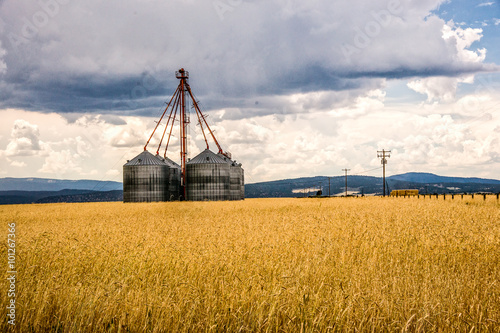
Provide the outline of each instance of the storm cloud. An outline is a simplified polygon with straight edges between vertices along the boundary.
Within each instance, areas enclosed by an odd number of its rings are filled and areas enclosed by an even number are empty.
[[[472,43],[463,45],[460,35],[450,33],[446,39],[442,36],[446,26],[450,32],[456,29],[432,13],[444,0],[411,1],[407,0],[303,1],[285,0],[263,1],[222,0],[218,1],[97,1],[51,0],[29,1],[4,0],[0,5],[1,30],[0,61],[0,107],[47,112],[89,112],[149,116],[155,115],[178,84],[173,72],[182,67],[190,71],[193,88],[208,110],[220,108],[245,109],[246,113],[267,114],[298,111],[285,105],[275,110],[283,96],[309,92],[334,92],[338,97],[331,100],[331,106],[339,106],[346,97],[354,99],[382,86],[384,79],[443,77],[454,77],[496,70],[496,65],[461,56],[465,50],[480,57],[482,52],[468,49]],[[255,108],[255,101],[269,101]]]

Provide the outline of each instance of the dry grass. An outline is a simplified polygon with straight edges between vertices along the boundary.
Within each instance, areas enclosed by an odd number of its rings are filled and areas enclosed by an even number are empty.
[[[164,203],[146,204],[101,203],[0,206],[2,235],[7,235],[7,221],[17,221],[18,261],[17,332],[199,332],[244,331],[270,332],[385,331],[500,331],[500,206],[495,199],[469,199],[444,200],[415,198],[252,199],[241,202]],[[8,331],[5,316],[0,325],[0,331]],[[1,292],[2,305],[7,303],[7,292]],[[6,258],[6,247],[2,246],[2,258]]]

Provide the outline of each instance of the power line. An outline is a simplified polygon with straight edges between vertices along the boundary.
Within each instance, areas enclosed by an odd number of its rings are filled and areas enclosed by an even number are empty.
[[[278,180],[263,182],[256,182],[252,179],[252,183],[247,184],[250,185],[260,183],[261,183],[260,187],[261,186],[275,186],[274,182],[279,182],[281,186],[282,185],[307,185],[311,183],[311,181],[305,180],[298,182],[286,182],[283,180]],[[381,169],[383,167],[378,167],[372,169],[366,170],[356,173],[351,174],[351,176],[354,176],[370,172]],[[329,181],[329,183],[332,178],[338,178],[344,176],[342,175],[339,175],[335,176],[320,176],[325,178],[321,180],[321,182],[326,181],[327,178]],[[262,184],[263,183],[274,183],[272,184]],[[249,173],[248,176],[250,178],[252,178]],[[314,177],[309,177],[312,178],[316,178]]]
[[[350,175],[358,175],[366,173],[377,170],[381,169],[383,167],[379,167],[372,169],[356,173]]]

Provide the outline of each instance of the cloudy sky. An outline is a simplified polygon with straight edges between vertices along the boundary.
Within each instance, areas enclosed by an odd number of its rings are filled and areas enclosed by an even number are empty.
[[[376,150],[392,150],[387,171],[389,175],[407,172],[429,172],[450,176],[475,176],[500,179],[500,1],[496,0],[265,0],[86,0],[0,0],[0,177],[35,177],[69,179],[121,180],[122,165],[140,152],[177,85],[175,71],[184,66],[190,73],[190,83],[221,143],[245,169],[247,183],[303,176],[341,175],[343,167],[351,169],[351,174],[382,175]],[[190,156],[194,156],[204,147],[199,127],[191,123]],[[176,132],[167,156],[179,161],[178,137]]]

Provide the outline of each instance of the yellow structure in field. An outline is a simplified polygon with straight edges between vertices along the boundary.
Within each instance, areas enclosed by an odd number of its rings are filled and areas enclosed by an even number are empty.
[[[391,196],[415,196],[419,194],[418,190],[416,189],[405,189],[401,190],[395,190],[391,191]]]

